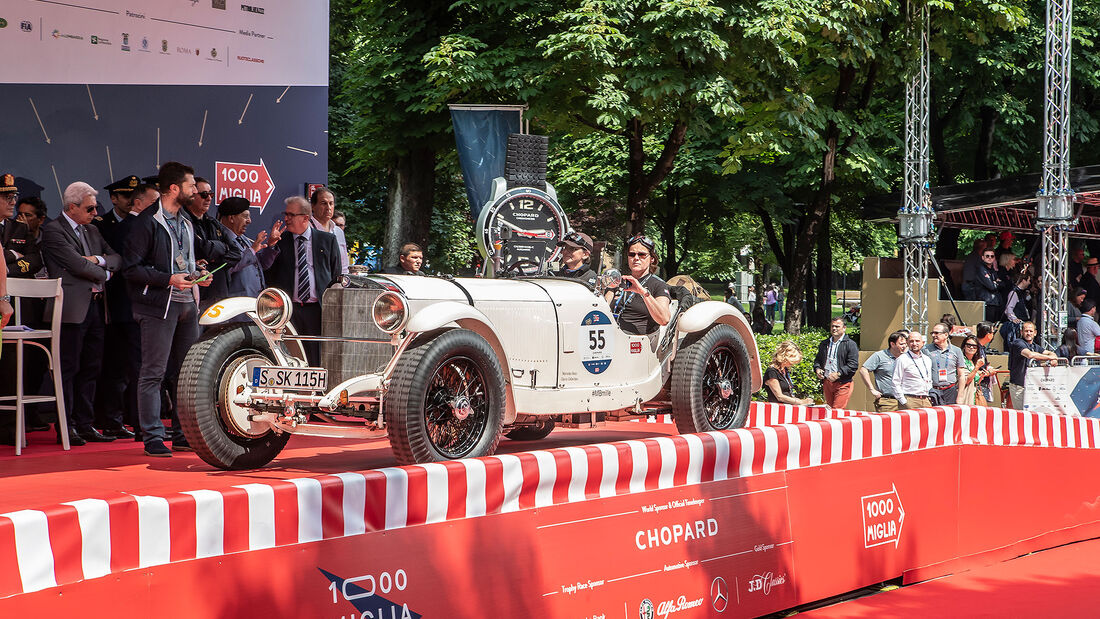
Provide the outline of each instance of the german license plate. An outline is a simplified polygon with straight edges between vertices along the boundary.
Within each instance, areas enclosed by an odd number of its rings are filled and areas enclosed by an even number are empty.
[[[289,390],[304,390],[308,391],[319,390],[323,391],[326,387],[327,370],[319,368],[293,368],[273,366],[258,366],[253,368],[252,381],[252,386],[262,388],[269,388]]]

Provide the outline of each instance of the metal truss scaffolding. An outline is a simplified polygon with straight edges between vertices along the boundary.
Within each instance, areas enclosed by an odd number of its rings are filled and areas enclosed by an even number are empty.
[[[928,327],[928,306],[927,299],[928,269],[934,243],[932,220],[934,215],[929,184],[929,11],[926,3],[922,3],[918,14],[910,14],[911,27],[920,29],[919,42],[919,60],[906,87],[905,116],[904,194],[899,212],[899,237],[904,261],[903,302],[903,327],[926,334]]]
[[[1068,233],[1075,225],[1073,214],[1074,193],[1069,183],[1069,164],[1072,0],[1047,0],[1047,13],[1045,53],[1045,84],[1044,143],[1042,180],[1037,195],[1038,199],[1036,225],[1041,234],[1042,262],[1041,287],[1042,298],[1041,339],[1047,349],[1052,350],[1060,344],[1060,333],[1066,327],[1068,263],[1067,250]]]

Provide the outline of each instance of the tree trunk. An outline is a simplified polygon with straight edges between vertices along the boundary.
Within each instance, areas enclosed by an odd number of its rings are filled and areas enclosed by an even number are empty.
[[[676,243],[676,228],[680,215],[680,195],[679,188],[670,187],[667,192],[668,207],[660,221],[662,228],[662,234],[665,252],[663,263],[665,279],[676,274],[678,267]]]
[[[839,149],[839,128],[835,121],[829,121],[825,131],[826,150],[823,154],[821,174],[818,188],[806,214],[802,218],[802,222],[791,259],[790,287],[788,297],[788,312],[786,318],[786,331],[792,334],[800,333],[802,314],[802,303],[805,297],[812,254],[817,237],[828,224],[828,214],[835,174],[836,161]],[[857,73],[856,68],[850,64],[839,67],[839,79],[833,105],[834,110],[840,110],[845,104]],[[866,96],[873,79],[873,71],[864,90]],[[819,287],[830,288],[826,282],[818,282]]]
[[[815,319],[810,321],[810,326],[821,327],[828,327],[832,311],[832,254],[831,250],[830,217],[831,208],[827,208],[823,221],[823,225],[817,239],[816,277],[815,277],[817,300]]]
[[[629,147],[628,165],[627,227],[629,235],[644,234],[647,215],[647,207],[654,191],[672,170],[678,151],[686,141],[687,125],[680,121],[675,122],[664,142],[662,153],[649,172],[645,171],[645,153],[643,144],[646,126],[638,117],[629,120],[626,132]]]
[[[975,180],[987,180],[997,176],[996,171],[991,168],[990,161],[993,147],[996,125],[999,115],[996,110],[988,106],[982,106],[979,113],[980,121],[977,150],[975,156]]]
[[[384,236],[383,265],[394,266],[398,263],[399,249],[404,243],[414,242],[427,250],[433,205],[435,180],[435,151],[426,147],[397,155],[388,172],[389,188],[387,199],[387,219]]]

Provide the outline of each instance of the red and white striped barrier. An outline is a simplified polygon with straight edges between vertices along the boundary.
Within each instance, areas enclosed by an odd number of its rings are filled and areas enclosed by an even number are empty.
[[[816,407],[756,406],[755,424],[774,419],[791,419],[799,422],[693,435],[661,437],[448,462],[246,485],[223,490],[199,490],[162,497],[134,495],[112,500],[78,500],[42,510],[24,510],[0,516],[0,598],[156,565],[439,522],[562,504],[954,445],[1020,445],[1065,448],[1096,448],[1100,441],[1100,421],[1002,409],[955,406],[886,413],[861,413]]]

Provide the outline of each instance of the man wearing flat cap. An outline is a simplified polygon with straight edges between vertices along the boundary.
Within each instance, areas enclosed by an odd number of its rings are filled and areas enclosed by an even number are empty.
[[[268,231],[260,231],[254,240],[244,235],[251,222],[250,202],[242,197],[228,197],[219,204],[217,209],[219,221],[227,230],[227,238],[240,249],[241,259],[234,266],[226,268],[227,288],[229,296],[257,297],[266,286],[263,271],[271,267],[277,253],[267,248],[270,242],[277,242],[281,237],[283,226],[282,220],[276,220],[269,237]],[[221,275],[220,271],[215,276]]]
[[[561,248],[562,266],[558,271],[550,273],[555,276],[578,279],[591,285],[595,285],[597,275],[589,266],[593,244],[591,237],[586,234],[570,230],[556,245]]]
[[[18,191],[13,174],[0,174],[0,246],[2,246],[8,275],[12,277],[32,278],[43,265],[38,246],[33,240],[29,228],[25,223],[12,219],[18,199]]]

